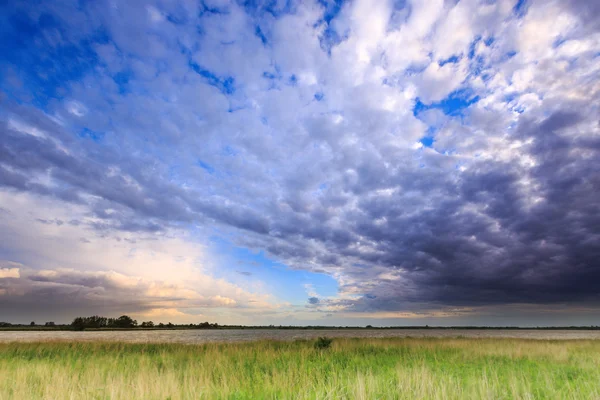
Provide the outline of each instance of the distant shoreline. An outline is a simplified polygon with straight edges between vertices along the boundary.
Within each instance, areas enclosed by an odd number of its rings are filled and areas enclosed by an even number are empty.
[[[209,328],[205,328],[191,327],[183,325],[171,327],[156,327],[148,328],[144,327],[126,328],[87,328],[83,330],[74,329],[69,325],[58,325],[50,327],[46,326],[14,325],[7,327],[0,327],[0,332],[5,331],[78,331],[82,332],[115,331],[163,331],[186,330],[263,330],[571,330],[575,331],[588,330],[593,331],[600,330],[600,326],[576,326],[528,327],[518,327],[512,326],[500,327],[478,326],[395,326],[391,327],[355,326],[336,326],[332,327],[326,326],[221,326]]]

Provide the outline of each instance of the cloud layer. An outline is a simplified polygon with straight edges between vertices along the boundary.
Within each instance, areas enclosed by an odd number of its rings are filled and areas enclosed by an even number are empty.
[[[549,304],[596,305],[599,299],[600,261],[600,35],[600,9],[584,1],[434,1],[426,2],[270,2],[258,5],[225,2],[141,3],[46,4],[32,9],[24,5],[2,6],[4,55],[0,61],[2,100],[0,119],[0,179],[3,215],[26,215],[29,209],[50,200],[57,210],[35,215],[38,224],[78,248],[94,237],[158,238],[168,254],[168,239],[205,244],[216,233],[239,246],[262,252],[292,269],[332,275],[340,285],[336,296],[322,297],[311,288],[302,311],[320,315],[408,313],[455,309],[459,315],[474,308]],[[8,263],[0,273],[4,297],[26,289],[29,299],[68,298],[65,284],[82,288],[91,302],[99,301],[95,291],[81,282],[97,281],[110,298],[135,298],[141,311],[158,300],[148,293],[151,281],[123,287],[114,284],[114,276],[145,276],[144,267],[128,268],[107,260],[93,267],[59,255],[32,257],[35,251],[7,238],[0,255],[9,261],[26,263],[28,270],[16,278]],[[243,302],[223,291],[194,303],[197,309],[211,308],[216,295]],[[189,299],[167,296],[170,309],[191,307]],[[93,232],[77,239],[66,234],[75,227]],[[4,216],[2,230],[23,231]],[[44,282],[40,269],[53,270]],[[53,268],[41,265],[56,257]],[[147,279],[164,280],[160,274]]]

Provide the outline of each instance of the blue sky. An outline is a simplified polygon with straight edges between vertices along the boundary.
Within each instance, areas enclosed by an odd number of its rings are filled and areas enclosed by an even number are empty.
[[[0,10],[0,316],[15,321],[47,318],[65,322],[80,314],[128,315],[157,321],[321,325],[586,324],[597,320],[599,295],[594,283],[600,278],[598,225],[599,105],[600,7],[582,0],[338,1],[179,1],[9,2]]]

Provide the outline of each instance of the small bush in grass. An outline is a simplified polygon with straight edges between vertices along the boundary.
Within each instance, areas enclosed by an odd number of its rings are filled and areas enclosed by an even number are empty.
[[[321,350],[330,348],[331,345],[333,341],[333,339],[326,337],[319,337],[315,343],[314,346],[316,349]]]

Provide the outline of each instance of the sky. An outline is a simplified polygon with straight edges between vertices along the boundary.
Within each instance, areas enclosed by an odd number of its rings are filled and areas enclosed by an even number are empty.
[[[397,325],[600,325],[600,3],[586,0],[404,0],[96,1],[4,2],[0,6],[0,320],[12,322],[69,322],[78,315],[132,316],[141,321],[184,323],[386,326]]]

